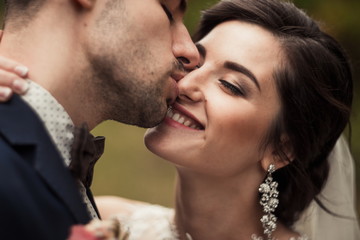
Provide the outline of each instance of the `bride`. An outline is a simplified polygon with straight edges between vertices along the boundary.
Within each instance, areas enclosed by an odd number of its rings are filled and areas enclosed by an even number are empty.
[[[352,99],[352,78],[348,60],[343,50],[333,38],[321,31],[316,23],[303,12],[290,3],[274,0],[225,0],[205,11],[195,38],[202,59],[198,69],[178,78],[179,96],[176,102],[168,111],[167,118],[158,126],[148,130],[145,136],[145,143],[149,150],[175,165],[177,170],[176,199],[175,210],[114,197],[97,197],[97,203],[104,219],[116,215],[122,226],[129,234],[129,240],[150,239],[238,240],[261,239],[287,240],[292,239],[331,239],[326,235],[331,229],[309,232],[302,226],[307,225],[305,211],[315,200],[327,216],[323,219],[339,219],[340,227],[351,224],[350,231],[342,234],[343,239],[355,239],[358,235],[355,217],[331,208],[319,194],[322,190],[329,176],[329,167],[328,156],[349,121]]]
[[[99,207],[105,217],[119,211],[118,217],[129,231],[131,239],[192,239],[197,240],[238,239],[307,239],[305,233],[294,231],[294,224],[313,200],[318,201],[332,218],[346,218],[326,207],[318,195],[321,191],[329,175],[329,164],[327,157],[349,120],[352,98],[352,77],[346,54],[334,39],[320,30],[316,23],[292,4],[275,0],[226,0],[205,11],[195,39],[202,59],[199,68],[186,75],[178,82],[179,96],[175,104],[169,109],[166,119],[158,126],[148,130],[145,136],[145,143],[149,150],[175,165],[177,170],[176,198],[175,211],[159,207],[113,198],[98,198]],[[158,223],[165,227],[157,233]],[[164,233],[163,229],[168,229],[168,236]],[[350,231],[347,236],[354,236]]]

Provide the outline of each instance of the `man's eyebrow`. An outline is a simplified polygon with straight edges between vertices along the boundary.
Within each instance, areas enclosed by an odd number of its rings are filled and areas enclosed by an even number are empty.
[[[196,46],[201,57],[204,58],[206,57],[206,50],[204,46],[199,43],[196,43],[195,46]]]
[[[248,69],[242,65],[235,62],[227,61],[224,64],[224,68],[226,68],[235,71],[239,72],[247,76],[257,87],[261,92],[261,89],[258,81],[253,73]]]

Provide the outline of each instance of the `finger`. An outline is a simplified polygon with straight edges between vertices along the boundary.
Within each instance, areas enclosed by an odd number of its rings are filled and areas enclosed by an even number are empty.
[[[23,94],[25,94],[29,88],[29,82],[27,80],[21,79],[15,79],[12,85],[12,88],[14,91],[15,92],[22,95]]]
[[[13,73],[5,71],[0,69],[0,86],[10,88],[15,92],[19,94],[23,94],[27,91],[29,87],[29,83],[26,80],[19,78],[19,76]]]
[[[0,85],[0,102],[3,102],[9,100],[9,98],[10,98],[12,94],[12,90],[10,88],[6,87],[1,87]]]
[[[26,77],[28,72],[28,68],[27,67],[20,64],[13,60],[0,56],[0,69],[15,73],[21,77]]]

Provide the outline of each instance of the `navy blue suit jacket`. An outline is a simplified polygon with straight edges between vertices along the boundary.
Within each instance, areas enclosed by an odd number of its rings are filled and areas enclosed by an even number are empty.
[[[68,236],[71,224],[88,223],[90,218],[80,196],[78,187],[76,182],[64,164],[63,160],[53,143],[40,119],[26,103],[18,96],[14,96],[9,102],[0,104],[0,239],[43,240],[65,240]]]

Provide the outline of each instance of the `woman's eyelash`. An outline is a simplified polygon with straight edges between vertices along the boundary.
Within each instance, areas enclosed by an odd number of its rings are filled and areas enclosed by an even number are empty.
[[[234,95],[239,96],[243,96],[245,95],[243,91],[239,88],[228,82],[224,80],[221,79],[219,80],[222,85],[233,93]]]
[[[175,20],[174,19],[173,15],[166,5],[165,4],[161,4],[161,5],[165,12],[167,16],[171,22]]]

